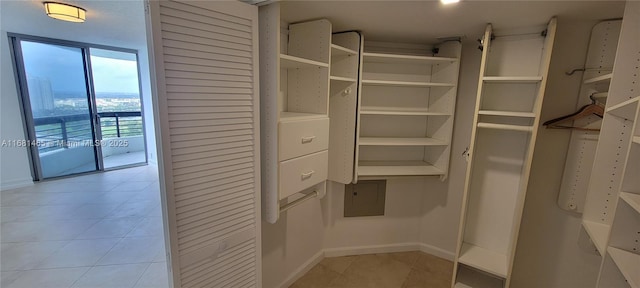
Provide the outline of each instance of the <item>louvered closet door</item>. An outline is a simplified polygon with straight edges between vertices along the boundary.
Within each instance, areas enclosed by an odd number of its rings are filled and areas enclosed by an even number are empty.
[[[168,229],[170,248],[171,277],[175,287],[260,287],[260,225],[259,124],[257,20],[257,8],[237,1],[150,1],[149,6],[149,26],[152,33],[156,88],[158,101],[160,161],[164,171],[163,175],[166,210],[165,225]]]

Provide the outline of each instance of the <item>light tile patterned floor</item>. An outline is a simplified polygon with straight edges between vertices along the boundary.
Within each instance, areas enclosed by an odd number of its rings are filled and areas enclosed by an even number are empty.
[[[424,253],[417,252],[406,252],[326,258],[293,284],[290,288],[381,288],[450,288],[451,280],[453,269],[453,262]]]
[[[134,287],[162,288],[168,285],[158,181],[157,166],[151,165],[38,183],[30,187],[0,192],[1,227],[0,234],[1,249],[0,254],[1,288],[32,288],[109,287],[119,288]]]

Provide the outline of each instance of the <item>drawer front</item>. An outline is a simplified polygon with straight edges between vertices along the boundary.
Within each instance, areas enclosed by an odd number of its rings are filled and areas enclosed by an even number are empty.
[[[283,199],[291,195],[302,191],[327,179],[328,163],[328,150],[285,161],[279,163],[279,175],[280,199]]]
[[[329,118],[295,121],[279,122],[279,161],[289,160],[293,158],[328,149],[329,137]]]

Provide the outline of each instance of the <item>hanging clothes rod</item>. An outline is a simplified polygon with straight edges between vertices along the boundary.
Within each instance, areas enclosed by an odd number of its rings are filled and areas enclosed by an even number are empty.
[[[284,212],[298,205],[307,200],[317,197],[319,194],[315,189],[313,192],[309,193],[302,197],[284,205],[280,207],[280,213]]]

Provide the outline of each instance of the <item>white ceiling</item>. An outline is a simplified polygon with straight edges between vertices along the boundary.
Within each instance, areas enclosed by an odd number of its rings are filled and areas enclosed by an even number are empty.
[[[486,23],[491,22],[497,30],[503,27],[513,28],[544,25],[554,14],[562,19],[576,19],[591,20],[621,17],[625,2],[615,1],[494,1],[460,0],[463,2],[445,6],[436,1],[355,1],[341,1],[297,0],[282,2],[282,14],[285,21],[292,22],[321,18],[329,19],[332,23],[335,31],[358,30],[363,32],[367,40],[412,42],[416,43],[433,43],[437,37],[466,36],[468,40],[474,40],[482,33]],[[5,1],[1,0],[1,30],[106,45],[134,48],[146,47],[144,8],[141,0],[59,0],[83,7],[87,10],[87,21],[81,24],[65,22],[46,17],[41,0]]]
[[[146,45],[146,34],[144,9],[142,0],[117,1],[107,0],[55,0],[59,2],[63,2],[79,6],[87,10],[87,20],[83,23],[72,23],[54,19],[47,16],[44,12],[44,8],[41,0],[26,0],[12,1],[0,0],[1,24],[0,28],[5,31],[17,33],[97,44],[137,49],[143,49]]]
[[[503,27],[518,28],[545,25],[552,16],[556,16],[560,19],[590,20],[617,18],[622,16],[625,2],[613,1],[492,1],[466,0],[446,6],[437,1],[416,0],[412,1],[323,1],[297,0],[282,2],[282,17],[289,23],[312,19],[325,18],[332,22],[334,31],[359,30],[365,35],[365,39],[381,41],[398,41],[416,43],[434,43],[436,37],[466,36],[468,40],[474,40],[483,33],[486,23],[492,23],[496,31]]]

